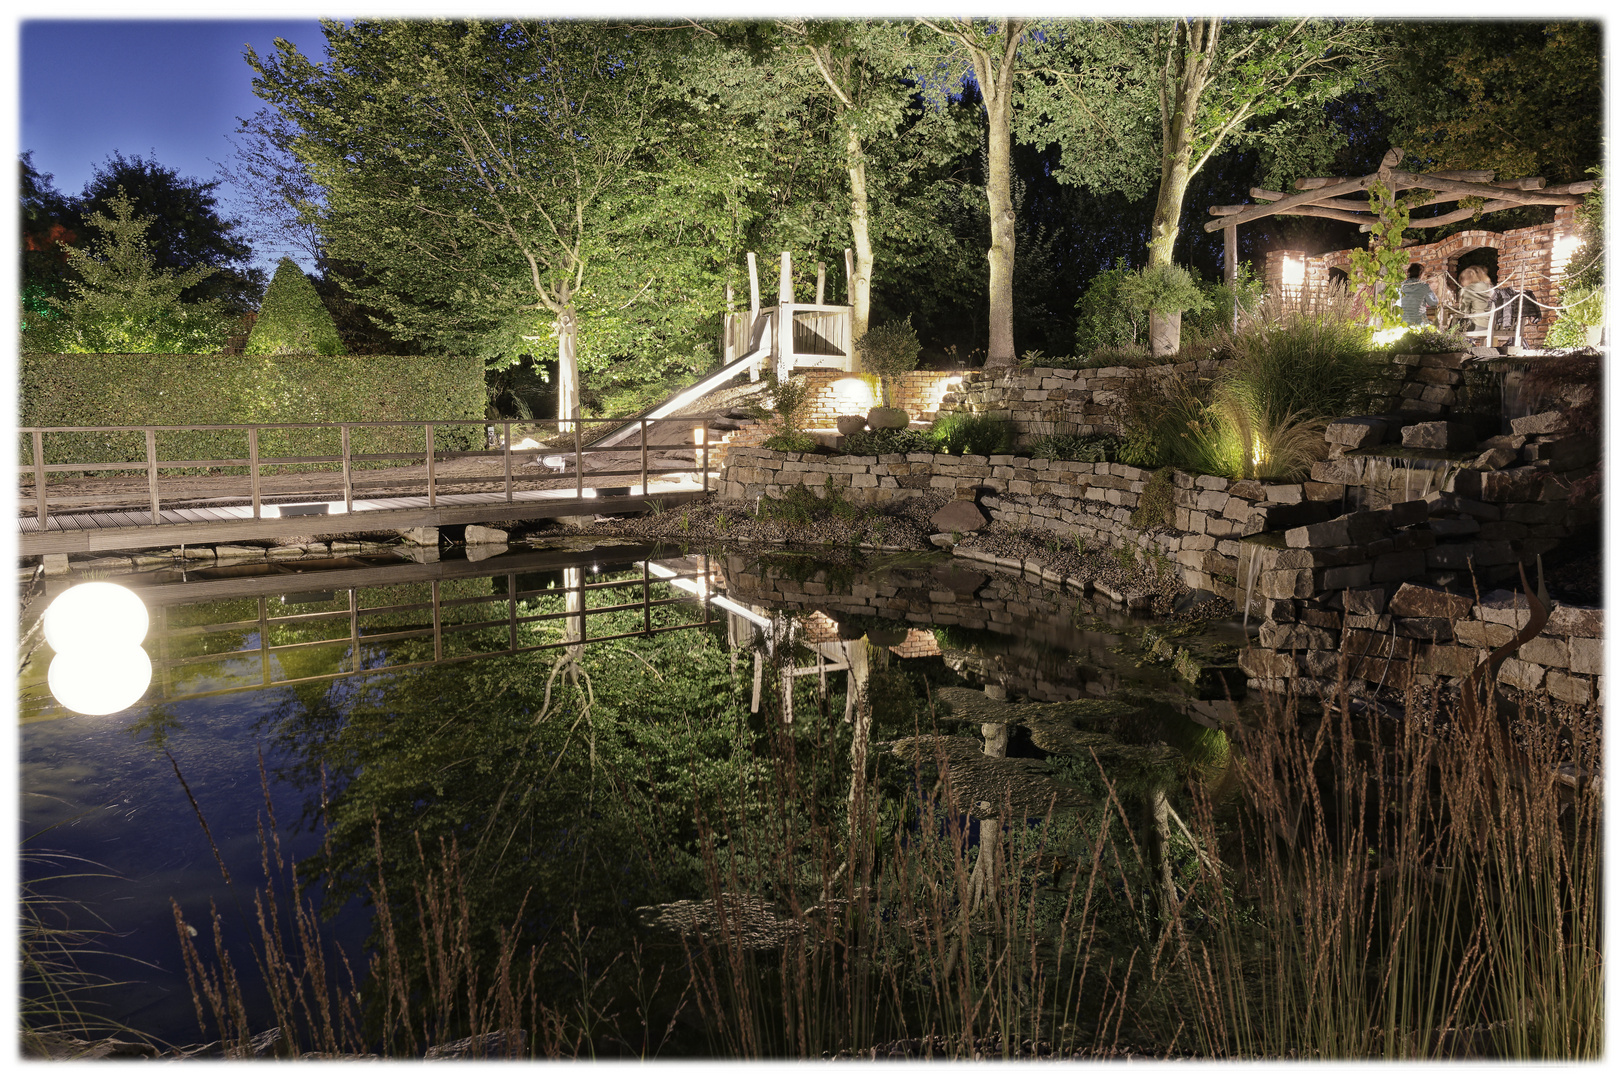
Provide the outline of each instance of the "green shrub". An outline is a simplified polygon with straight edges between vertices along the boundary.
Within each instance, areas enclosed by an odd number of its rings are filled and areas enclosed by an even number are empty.
[[[862,371],[877,378],[881,385],[883,406],[891,407],[893,383],[896,377],[917,368],[921,344],[911,324],[910,316],[900,321],[892,322],[871,328],[854,343]]]
[[[1156,471],[1144,485],[1137,505],[1129,517],[1129,523],[1135,528],[1145,531],[1160,527],[1173,527],[1175,505],[1174,500],[1173,469],[1167,465]]]
[[[1183,312],[1200,313],[1212,306],[1202,289],[1200,281],[1185,268],[1176,266],[1147,266],[1122,280],[1119,289],[1120,298],[1132,311],[1149,314],[1168,315]]]
[[[767,449],[788,453],[805,453],[814,451],[818,444],[811,435],[798,431],[780,431],[763,439],[762,446]]]
[[[1171,466],[1196,474],[1236,477],[1241,473],[1242,457],[1237,435],[1224,424],[1222,414],[1214,407],[1215,387],[1209,380],[1191,381],[1177,375],[1139,375],[1126,381],[1116,403],[1116,420],[1124,435],[1117,457],[1121,462],[1143,468]]]
[[[264,297],[256,320],[244,348],[246,355],[339,355],[345,350],[334,321],[308,277],[291,258],[283,256]]]
[[[852,455],[875,456],[887,454],[933,453],[936,447],[927,431],[906,428],[896,429],[865,430],[844,437],[841,442],[841,452]]]
[[[20,426],[182,425],[403,420],[479,419],[484,413],[483,365],[477,359],[458,357],[256,357],[80,354],[76,355],[23,354],[19,364]],[[145,460],[142,433],[53,434],[46,437],[46,458],[53,463]],[[164,461],[246,456],[246,437],[240,432],[159,432],[158,453]],[[340,435],[333,429],[270,429],[261,434],[260,451],[264,457],[329,455],[339,453]],[[421,451],[425,440],[421,427],[407,426],[353,432],[352,449],[355,453]],[[436,431],[436,446],[463,449],[483,444],[483,431],[471,426]],[[32,460],[27,439],[23,441],[24,462]]]
[[[1548,348],[1581,348],[1588,344],[1587,332],[1592,327],[1603,325],[1605,320],[1605,289],[1578,287],[1568,289],[1562,293],[1562,310],[1547,333],[1544,344]]]
[[[1084,462],[1107,462],[1116,460],[1122,440],[1116,436],[1106,433],[1095,435],[1065,434],[1043,434],[1030,439],[1024,451],[1031,457]]]
[[[1361,413],[1368,408],[1375,385],[1389,365],[1385,355],[1373,351],[1371,331],[1361,320],[1350,317],[1344,308],[1336,307],[1315,311],[1281,311],[1242,330],[1233,340],[1233,358],[1224,376],[1225,385],[1240,392],[1259,417],[1276,424],[1293,415],[1309,420]]]
[[[1462,352],[1470,349],[1470,344],[1460,331],[1446,330],[1428,325],[1408,331],[1388,347],[1388,351],[1395,355],[1453,352]]]
[[[1147,328],[1147,320],[1130,310],[1121,295],[1122,282],[1134,275],[1124,259],[1119,259],[1115,267],[1093,277],[1077,302],[1076,350],[1085,357],[1101,351],[1130,349],[1139,343]]]
[[[928,435],[938,452],[952,454],[969,454],[981,456],[1012,453],[1014,445],[1014,427],[1007,418],[990,414],[975,414],[951,412],[939,414]]]
[[[1254,318],[1262,301],[1265,290],[1265,283],[1253,273],[1248,265],[1242,263],[1237,268],[1235,285],[1230,285],[1221,281],[1213,283],[1200,282],[1199,286],[1207,306],[1186,313],[1181,327],[1183,338],[1189,343],[1222,341],[1232,332],[1236,322],[1235,316],[1236,308],[1248,319]]]

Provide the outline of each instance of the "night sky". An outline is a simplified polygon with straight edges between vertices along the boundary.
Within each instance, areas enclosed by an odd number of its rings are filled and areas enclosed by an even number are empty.
[[[263,104],[252,93],[252,72],[242,58],[245,43],[268,55],[275,37],[285,37],[314,59],[323,57],[323,38],[316,19],[276,21],[177,21],[28,20],[19,23],[20,81],[18,151],[32,150],[35,168],[53,175],[57,190],[76,195],[91,177],[94,166],[115,152],[153,158],[185,176],[208,180],[216,178],[216,163],[230,160],[237,117],[251,118]],[[258,261],[273,266],[280,253],[262,250]],[[218,193],[229,210],[231,192],[222,186]]]

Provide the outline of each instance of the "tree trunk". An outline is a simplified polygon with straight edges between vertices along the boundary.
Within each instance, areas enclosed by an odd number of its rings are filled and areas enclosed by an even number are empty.
[[[1215,53],[1220,24],[1215,20],[1181,20],[1176,28],[1162,82],[1160,99],[1162,130],[1161,178],[1151,225],[1149,267],[1171,267],[1183,203],[1191,175],[1192,142],[1198,109]],[[1181,322],[1171,328],[1169,351],[1152,355],[1176,354],[1180,344]]]
[[[979,842],[976,861],[971,873],[969,905],[972,911],[978,910],[987,900],[995,898],[997,848],[1001,841],[1001,821],[997,819],[981,819],[979,827]],[[983,752],[986,756],[999,759],[1007,757],[1008,724],[988,723],[981,726],[984,741]]]
[[[1010,85],[985,95],[988,118],[988,166],[987,185],[991,238],[989,252],[989,336],[985,367],[1012,366],[1016,361],[1013,337],[1013,282],[1015,259],[1015,211],[1012,200],[1011,127]],[[1010,77],[1006,80],[1012,84],[1012,72],[999,72]]]
[[[559,432],[573,431],[569,422],[578,419],[580,406],[579,393],[579,377],[577,361],[577,319],[575,310],[571,303],[558,316],[558,349],[559,371],[558,406]]]
[[[852,306],[851,339],[854,343],[866,333],[869,325],[871,284],[874,256],[869,230],[869,203],[866,185],[866,163],[860,136],[854,127],[847,130],[847,151],[851,201],[850,226],[853,245],[854,267],[848,286],[848,301]]]

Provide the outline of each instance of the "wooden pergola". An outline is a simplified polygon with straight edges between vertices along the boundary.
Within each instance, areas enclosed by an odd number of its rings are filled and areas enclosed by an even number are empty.
[[[1203,225],[1206,232],[1224,231],[1225,281],[1233,284],[1237,257],[1237,226],[1274,215],[1319,217],[1359,224],[1361,232],[1368,232],[1376,221],[1367,197],[1345,198],[1366,191],[1379,181],[1394,197],[1404,190],[1421,189],[1436,192],[1418,206],[1452,203],[1473,197],[1485,200],[1481,207],[1463,207],[1417,222],[1416,227],[1434,227],[1496,211],[1531,205],[1565,206],[1578,204],[1597,184],[1590,180],[1547,187],[1543,177],[1495,181],[1493,170],[1453,170],[1428,173],[1408,172],[1397,168],[1405,153],[1400,147],[1388,150],[1377,172],[1358,178],[1322,177],[1296,179],[1294,195],[1255,187],[1249,191],[1257,203],[1208,207],[1213,218]]]

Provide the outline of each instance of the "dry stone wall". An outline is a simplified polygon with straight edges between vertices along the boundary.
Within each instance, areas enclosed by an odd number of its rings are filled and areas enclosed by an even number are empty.
[[[1229,599],[1259,622],[1241,665],[1255,686],[1281,690],[1291,681],[1321,691],[1334,679],[1344,654],[1353,679],[1398,690],[1464,675],[1512,636],[1504,609],[1518,571],[1591,519],[1595,508],[1575,505],[1568,495],[1574,483],[1592,472],[1599,450],[1596,438],[1566,432],[1557,411],[1512,418],[1506,435],[1468,378],[1471,360],[1466,353],[1402,358],[1402,412],[1339,419],[1326,427],[1326,455],[1301,483],[1272,483],[1013,455],[800,455],[737,447],[722,474],[720,497],[750,502],[804,485],[820,492],[827,484],[863,505],[926,497],[975,501],[992,521],[1053,533],[1064,541],[1131,549],[1180,576],[1185,585]],[[1110,403],[1128,369],[971,373],[942,407],[1004,412],[1026,429],[1085,432],[1108,428]],[[1599,701],[1600,610],[1558,605],[1548,627],[1499,670],[1502,683],[1576,704]]]
[[[1118,431],[1112,412],[1120,391],[1132,378],[1144,376],[1163,378],[1175,375],[1191,378],[1213,375],[1216,366],[1204,360],[1137,368],[1117,367],[1074,369],[1039,367],[1009,371],[974,370],[964,373],[960,387],[943,396],[941,410],[995,414],[1007,417],[1021,436],[1052,434],[1093,434]]]

